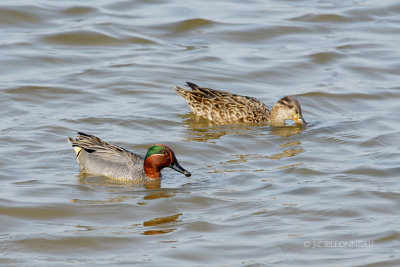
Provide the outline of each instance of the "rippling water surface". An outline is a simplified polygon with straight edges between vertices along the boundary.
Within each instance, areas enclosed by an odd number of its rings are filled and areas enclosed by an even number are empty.
[[[0,2],[0,184],[0,266],[132,265],[159,266],[399,266],[400,141],[400,49],[400,1],[329,1],[315,0],[293,1],[157,1],[6,1]],[[75,135],[77,130],[88,132],[140,154],[154,143],[165,143],[173,148],[182,166],[192,172],[190,179],[168,169],[163,171],[164,179],[159,187],[118,184],[104,177],[80,175],[74,154],[65,137]],[[174,85],[184,85],[185,81],[260,98],[270,107],[284,95],[293,95],[301,102],[304,117],[312,125],[304,130],[296,127],[274,128],[263,126],[219,126],[194,118],[183,99],[172,91]]]

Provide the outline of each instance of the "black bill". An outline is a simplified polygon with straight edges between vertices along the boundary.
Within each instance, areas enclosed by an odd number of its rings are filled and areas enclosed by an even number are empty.
[[[190,177],[191,175],[191,173],[186,170],[175,160],[169,167],[174,170],[183,174],[187,177]]]

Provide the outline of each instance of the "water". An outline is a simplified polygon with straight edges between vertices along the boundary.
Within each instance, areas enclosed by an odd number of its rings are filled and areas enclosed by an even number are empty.
[[[399,266],[399,188],[400,86],[399,19],[400,5],[398,1],[225,1],[102,1],[2,1],[0,5],[0,117],[0,186],[0,265],[5,266],[91,266],[95,265],[198,266]],[[81,175],[66,137],[75,135],[77,130],[87,132],[141,154],[153,143],[164,143],[173,148],[182,166],[193,173],[189,179],[171,170],[163,170],[164,178],[159,188],[119,184],[102,177]],[[305,129],[291,127],[274,129],[264,126],[217,126],[193,117],[183,99],[172,91],[174,85],[183,86],[186,81],[259,98],[270,107],[284,95],[293,95],[301,102],[304,117],[312,126]]]

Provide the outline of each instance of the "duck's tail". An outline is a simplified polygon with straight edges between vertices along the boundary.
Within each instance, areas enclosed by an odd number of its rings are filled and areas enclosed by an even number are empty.
[[[79,157],[78,156],[83,148],[80,144],[81,138],[78,138],[83,136],[86,137],[93,137],[93,136],[82,132],[78,132],[79,136],[77,138],[73,138],[69,137],[67,139],[68,141],[72,146],[77,157]]]
[[[76,144],[77,139],[76,139],[69,137],[68,136],[68,141],[72,146],[77,157],[78,157],[78,156],[80,153],[82,149],[83,148],[79,147],[80,146]]]

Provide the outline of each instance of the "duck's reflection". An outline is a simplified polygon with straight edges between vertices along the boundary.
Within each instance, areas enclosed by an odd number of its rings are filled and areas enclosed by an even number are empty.
[[[185,138],[189,141],[205,142],[209,142],[212,140],[219,139],[225,135],[234,134],[243,134],[250,133],[253,135],[267,135],[265,134],[277,135],[287,137],[294,135],[300,134],[305,128],[297,125],[281,127],[270,127],[265,124],[243,124],[223,125],[214,123],[204,118],[198,117],[190,113],[184,115],[180,115],[181,118],[183,118],[183,123],[187,129],[186,135],[189,137]]]
[[[173,223],[181,222],[181,220],[178,220],[182,213],[177,213],[179,214],[171,215],[172,216],[159,217],[146,221],[143,224],[143,226],[148,227],[157,226],[166,224]]]
[[[292,149],[283,150],[282,152],[274,154],[268,156],[257,154],[247,154],[231,155],[232,159],[225,161],[219,163],[220,166],[226,166],[226,167],[234,165],[242,165],[246,166],[246,163],[253,161],[258,161],[266,159],[280,160],[280,159],[289,157],[293,157],[305,151],[301,148],[290,148]],[[244,169],[231,169],[219,170],[219,168],[213,168],[211,167],[210,171],[208,173],[234,172],[261,172],[265,170],[263,168],[251,169],[248,168]],[[295,146],[302,144],[297,141],[295,142],[291,142],[280,146],[282,147]]]
[[[273,159],[274,159],[278,160],[287,157],[292,157],[298,154],[303,152],[305,150],[301,149],[288,149],[290,150],[286,150],[281,153],[274,154],[268,158]]]
[[[93,199],[88,200],[80,199],[71,199],[71,202],[87,204],[107,204],[116,203],[138,198],[138,194],[142,195],[141,200],[136,203],[139,205],[147,205],[149,201],[160,199],[175,197],[178,193],[176,189],[160,189],[160,182],[156,183],[148,183],[144,184],[145,190],[143,188],[143,184],[137,184],[133,185],[135,190],[133,195],[128,192],[130,192],[129,188],[133,186],[125,183],[119,183],[109,178],[102,176],[97,176],[81,173],[79,176],[79,180],[82,185],[98,186],[105,187],[111,192],[120,191],[127,194],[123,196],[119,195],[108,199],[97,200]],[[149,229],[142,232],[143,235],[157,235],[166,234],[175,231],[178,224],[182,221],[178,218],[183,214],[179,213],[170,216],[158,217],[143,222],[142,226]],[[88,190],[89,187],[82,187],[83,190]],[[135,224],[134,227],[141,226]],[[144,196],[141,194],[145,193]]]
[[[269,134],[278,136],[287,137],[295,135],[300,134],[305,128],[301,126],[287,126],[285,127],[271,127]]]
[[[183,123],[186,127],[187,140],[201,142],[214,142],[225,135],[234,134],[244,134],[264,136],[267,140],[269,135],[279,137],[274,139],[273,143],[285,142],[280,147],[279,152],[277,153],[267,155],[259,153],[245,154],[237,154],[231,155],[232,159],[218,163],[218,166],[209,166],[209,170],[208,173],[243,172],[261,172],[265,170],[261,168],[250,169],[248,165],[249,161],[261,161],[266,159],[279,160],[284,158],[293,157],[305,151],[301,146],[300,140],[292,140],[287,143],[289,137],[301,134],[306,128],[295,124],[282,127],[270,127],[266,125],[249,125],[245,124],[223,125],[216,124],[206,119],[195,116],[191,113],[188,113],[179,117],[183,118]],[[245,168],[239,167],[237,165],[243,166]],[[236,164],[236,168],[232,166]],[[221,166],[226,166],[221,169]]]
[[[81,185],[86,185],[81,187],[82,190],[89,190],[90,188],[94,188],[99,187],[113,193],[125,193],[125,196],[120,196],[114,197],[104,200],[94,200],[72,199],[72,202],[80,203],[84,203],[103,204],[110,203],[123,202],[129,199],[137,198],[137,193],[141,194],[146,193],[140,198],[145,201],[140,201],[136,204],[141,205],[148,205],[147,200],[153,200],[165,198],[169,198],[173,197],[177,195],[176,189],[161,188],[160,180],[156,181],[152,181],[144,184],[142,183],[137,184],[133,183],[127,183],[119,182],[107,177],[101,176],[97,176],[81,173],[78,177]],[[132,192],[136,194],[133,197]],[[147,190],[143,190],[144,187]]]
[[[255,126],[262,126],[260,125],[248,125],[244,124],[224,125],[216,124],[206,119],[199,117],[194,116],[192,113],[190,113],[180,116],[184,119],[183,122],[187,129],[186,133],[188,137],[185,139],[189,141],[206,142],[212,142],[212,140],[219,139],[225,135],[232,134],[242,134],[247,133],[251,131],[253,135],[254,134],[265,134],[263,133],[258,133],[257,130],[258,128]]]
[[[277,153],[270,156],[269,157],[270,159],[274,159],[278,160],[287,157],[292,157],[300,153],[304,152],[304,149],[300,148],[293,148],[282,151],[281,153]],[[291,141],[293,142],[289,142],[279,146],[283,148],[295,146],[298,146],[302,143],[299,141]]]
[[[164,198],[170,198],[176,196],[176,194],[175,192],[161,191],[154,191],[156,192],[151,192],[145,195],[143,199],[146,200],[152,200]]]
[[[167,225],[172,226],[175,224],[179,223],[182,221],[178,218],[183,214],[181,213],[177,214],[171,216],[159,217],[143,222],[143,226],[146,227],[155,228],[162,228],[160,229],[153,229],[147,230],[142,233],[145,235],[157,235],[169,233],[176,230],[176,228],[174,227],[167,227]],[[161,229],[164,228],[165,226],[165,229]]]

